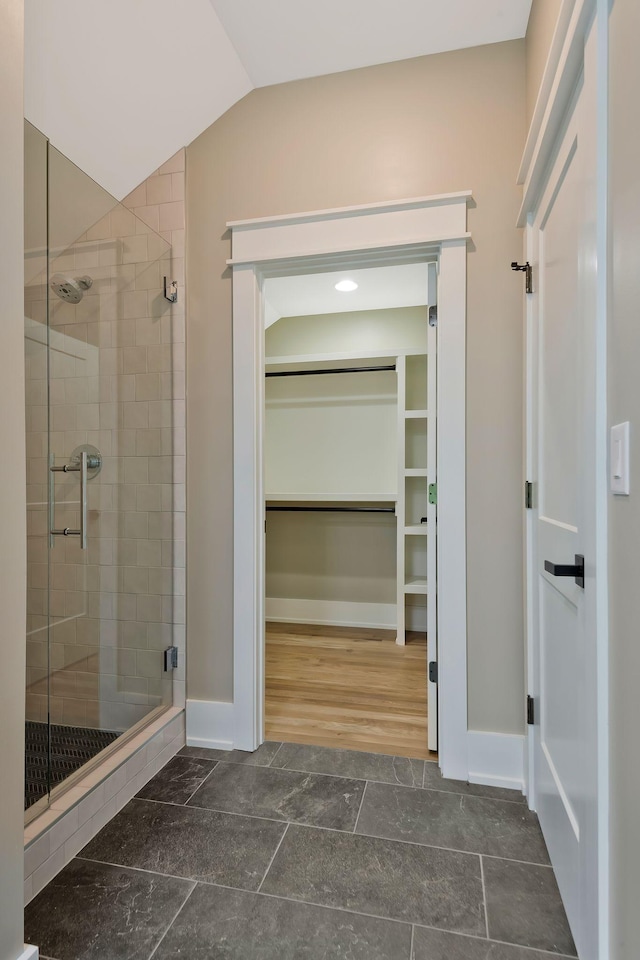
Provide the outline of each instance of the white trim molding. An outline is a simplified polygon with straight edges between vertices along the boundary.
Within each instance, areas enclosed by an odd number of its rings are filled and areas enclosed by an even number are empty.
[[[367,603],[326,600],[312,600],[293,598],[266,598],[266,622],[311,624],[331,626],[378,629],[393,631],[397,630],[397,604],[375,603]],[[417,631],[426,631],[427,627],[426,603],[407,604],[406,613],[406,629]]]
[[[469,782],[479,784],[518,790],[524,793],[525,783],[525,766],[526,740],[525,736],[475,731],[469,731],[467,738],[468,742]]]
[[[264,326],[263,281],[270,276],[300,275],[328,268],[327,264],[358,262],[362,266],[395,262],[438,260],[440,277],[438,341],[439,385],[438,405],[439,551],[438,601],[439,623],[439,754],[444,776],[467,780],[467,675],[465,482],[466,478],[466,292],[467,206],[472,194],[466,191],[454,194],[231,223],[233,286],[234,486],[234,747],[252,751],[264,740],[264,585],[265,515],[263,463],[264,385]]]
[[[188,699],[186,703],[186,742],[188,746],[192,746],[211,749],[231,750],[235,747],[234,728],[234,703],[222,701],[204,701]]]
[[[39,953],[38,947],[27,945],[25,944],[24,950],[21,954],[16,960],[38,960]]]
[[[596,0],[563,0],[551,49],[542,80],[540,95],[537,102],[519,173],[518,183],[523,185],[523,201],[516,226],[522,227],[526,225],[528,215],[536,208],[544,182],[545,174],[582,71],[586,39],[596,11]]]

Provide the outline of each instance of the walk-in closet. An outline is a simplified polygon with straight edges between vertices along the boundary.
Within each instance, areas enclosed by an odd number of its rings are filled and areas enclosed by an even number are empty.
[[[266,280],[265,293],[265,430],[264,441],[266,536],[266,737],[410,756],[431,756],[437,749],[436,675],[428,663],[436,660],[436,546],[437,264],[409,263]]]

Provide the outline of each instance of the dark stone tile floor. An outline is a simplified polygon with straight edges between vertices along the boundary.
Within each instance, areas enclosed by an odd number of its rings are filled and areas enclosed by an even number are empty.
[[[443,780],[433,762],[293,744],[265,743],[253,754],[184,747],[25,909],[25,939],[50,960],[463,960],[555,960],[576,954],[537,820],[516,792]]]

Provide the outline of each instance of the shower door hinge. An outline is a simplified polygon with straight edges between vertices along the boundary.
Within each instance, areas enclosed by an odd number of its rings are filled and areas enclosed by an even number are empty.
[[[171,303],[176,303],[178,299],[178,283],[174,280],[169,280],[165,275],[164,280],[164,298]]]
[[[437,661],[430,661],[429,664],[428,675],[430,683],[438,683],[438,665]]]
[[[164,650],[164,672],[169,672],[178,667],[178,648],[175,646],[170,646]]]
[[[529,481],[525,481],[525,509],[533,509],[533,483]]]
[[[534,699],[531,695],[527,695],[527,705],[526,709],[527,717],[527,725],[535,725],[535,703]]]

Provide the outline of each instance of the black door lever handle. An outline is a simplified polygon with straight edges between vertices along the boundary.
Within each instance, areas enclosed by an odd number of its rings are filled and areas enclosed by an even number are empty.
[[[560,577],[574,577],[576,585],[584,589],[584,555],[575,555],[575,561],[574,565],[558,564],[548,561],[544,561],[544,569],[553,576]]]

